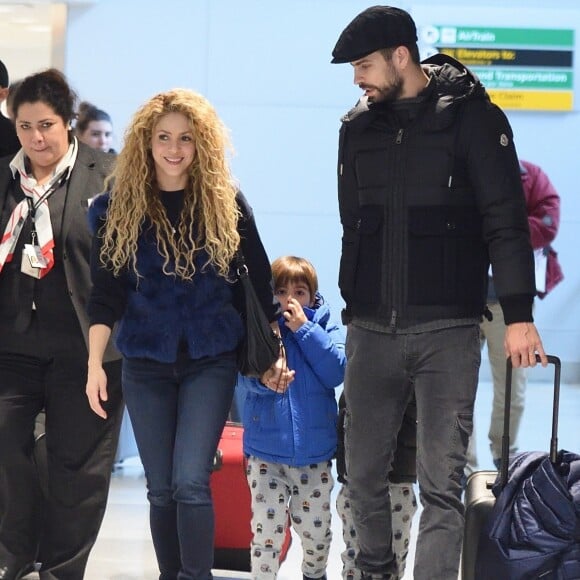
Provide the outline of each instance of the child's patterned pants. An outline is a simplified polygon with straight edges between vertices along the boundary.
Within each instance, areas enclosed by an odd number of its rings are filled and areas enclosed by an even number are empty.
[[[392,482],[389,486],[391,497],[393,536],[393,551],[397,559],[399,570],[399,578],[403,578],[410,540],[412,519],[417,509],[417,505],[412,483],[406,483],[394,484]],[[341,556],[343,563],[343,569],[342,574],[343,580],[361,580],[361,572],[355,566],[355,558],[358,548],[358,542],[353,522],[350,503],[348,495],[348,485],[344,484],[339,492],[336,504],[338,514],[342,521],[344,542],[346,547]]]
[[[330,495],[334,484],[330,461],[299,467],[267,462],[252,456],[248,459],[247,477],[252,497],[252,526],[253,538],[251,552],[252,580],[272,580],[276,578],[279,567],[279,557],[285,535],[288,512],[290,515],[292,525],[301,539],[303,551],[302,571],[304,575],[313,578],[320,578],[325,574],[332,534],[331,523]]]

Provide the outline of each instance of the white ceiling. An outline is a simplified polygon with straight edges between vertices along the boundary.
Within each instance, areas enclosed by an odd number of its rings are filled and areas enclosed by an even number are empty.
[[[10,3],[0,0],[0,60],[5,50],[12,50],[24,47],[50,46],[52,31],[52,6],[47,3],[38,4]]]
[[[19,2],[12,0],[0,0],[0,58],[8,68],[11,79],[15,80],[36,71],[52,66],[63,69],[65,48],[66,28],[68,5],[94,5],[100,0],[23,0]]]
[[[51,67],[64,69],[64,45],[66,34],[67,4],[60,2],[37,1],[33,2],[8,2],[4,0],[0,0],[0,58],[7,67],[11,81],[20,79],[32,73]]]

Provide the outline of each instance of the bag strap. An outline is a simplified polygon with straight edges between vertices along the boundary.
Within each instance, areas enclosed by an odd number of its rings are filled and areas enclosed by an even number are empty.
[[[233,262],[235,266],[236,270],[236,275],[238,279],[241,279],[244,274],[247,276],[248,274],[248,269],[245,262],[245,258],[240,247],[239,246],[234,255]]]

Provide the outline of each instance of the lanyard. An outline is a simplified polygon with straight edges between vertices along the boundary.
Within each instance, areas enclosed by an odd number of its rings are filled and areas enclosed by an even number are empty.
[[[35,221],[36,209],[38,206],[37,204],[36,207],[32,199],[32,198],[27,196],[26,198],[28,205],[29,211],[29,215],[31,219],[31,243],[33,246],[36,245],[37,237],[37,233],[35,225]]]
[[[65,183],[68,178],[70,171],[65,171],[61,177],[46,191],[39,198],[36,204],[31,196],[26,196],[29,211],[29,215],[31,219],[31,241],[32,245],[36,245],[37,235],[35,224],[36,210],[45,202]]]

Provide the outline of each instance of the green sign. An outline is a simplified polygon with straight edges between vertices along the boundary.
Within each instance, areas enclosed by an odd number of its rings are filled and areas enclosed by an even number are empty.
[[[527,28],[471,26],[429,25],[419,28],[419,42],[422,51],[429,54],[443,53],[457,60],[474,71],[488,91],[493,101],[507,109],[566,111],[573,110],[574,29]]]
[[[487,46],[499,45],[503,47],[512,46],[563,47],[573,48],[574,44],[574,29],[541,29],[519,28],[474,27],[454,26],[425,26],[421,32],[421,40],[426,43],[436,45]]]
[[[573,84],[573,78],[572,71],[529,69],[508,69],[480,67],[473,66],[472,69],[478,76],[482,82],[487,88],[492,89],[522,88],[539,89],[572,90]]]

